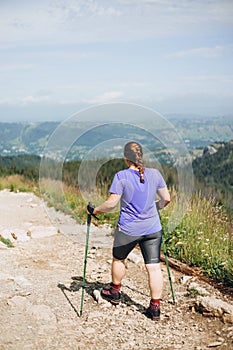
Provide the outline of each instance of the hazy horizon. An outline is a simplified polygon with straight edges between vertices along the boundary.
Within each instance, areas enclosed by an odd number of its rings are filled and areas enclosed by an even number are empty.
[[[92,105],[91,106],[81,108],[75,113],[68,114],[64,117],[53,118],[48,117],[42,118],[44,117],[39,117],[37,118],[34,113],[34,117],[31,119],[26,119],[14,117],[10,118],[5,118],[5,119],[0,116],[0,123],[26,123],[24,124],[31,123],[43,123],[48,122],[61,123],[70,118],[74,115],[78,115],[78,114],[86,109],[92,108]],[[213,121],[218,119],[225,118],[229,119],[233,121],[233,114],[229,114],[211,115],[207,114],[205,115],[201,114],[185,113],[169,113],[167,114],[161,114],[164,118],[171,122],[175,120],[177,121],[180,120],[191,120],[189,119],[198,120],[203,119],[203,121],[213,119]]]

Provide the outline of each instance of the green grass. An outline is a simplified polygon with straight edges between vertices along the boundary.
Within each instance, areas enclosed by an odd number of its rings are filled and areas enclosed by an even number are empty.
[[[0,180],[0,190],[7,189],[11,191],[12,192],[28,192],[32,191],[36,193],[38,196],[39,191],[39,187],[38,186],[35,182],[31,181],[25,180],[23,176],[17,175],[9,175],[11,176],[1,177]]]
[[[231,222],[223,207],[215,204],[214,200],[208,200],[197,195],[193,195],[189,210],[185,215],[183,219],[173,232],[167,232],[166,227],[173,205],[167,207],[162,214],[162,222],[165,229],[164,235],[168,253],[172,257],[177,259],[191,266],[195,266],[200,267],[205,275],[229,285],[233,285],[233,244],[232,227]]]
[[[87,217],[87,201],[82,196],[90,197],[90,194],[81,194],[77,188],[63,184],[62,190],[60,189],[59,182],[52,180],[50,181],[46,180],[46,183],[41,183],[41,192],[43,197],[49,205],[70,215],[75,218],[77,222],[82,223],[86,223]],[[99,221],[93,220],[96,225],[101,225],[106,223],[112,226],[116,226],[118,219],[119,211],[116,211],[113,213],[99,215]],[[99,195],[93,193],[90,200],[97,206],[99,201]],[[107,195],[102,197],[103,198],[107,198]]]

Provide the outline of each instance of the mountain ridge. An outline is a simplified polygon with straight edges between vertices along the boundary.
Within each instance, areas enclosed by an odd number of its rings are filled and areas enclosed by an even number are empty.
[[[45,122],[14,122],[10,123],[0,122],[0,155],[34,154],[38,155],[42,155],[44,149],[50,137],[60,123],[58,122],[49,121]],[[209,145],[215,142],[230,141],[233,137],[233,129],[232,125],[233,118],[229,117],[227,118],[219,117],[203,119],[198,117],[194,118],[185,118],[177,116],[172,118],[171,120],[175,128],[181,137],[188,150],[191,150]],[[113,126],[110,125],[106,128],[99,128],[94,132],[92,137],[102,142],[109,139],[109,133],[117,138],[118,132],[120,129],[126,136],[129,132],[129,126],[122,124],[118,130]],[[90,141],[87,134],[86,138],[82,137],[82,140],[77,140],[79,144],[78,154],[73,155],[74,159],[81,159],[84,154],[90,149]],[[143,143],[147,143],[148,136],[141,130],[130,128],[130,137],[139,137]],[[80,123],[76,128],[82,128],[85,132],[85,123]],[[154,142],[157,140],[150,140],[150,145]]]

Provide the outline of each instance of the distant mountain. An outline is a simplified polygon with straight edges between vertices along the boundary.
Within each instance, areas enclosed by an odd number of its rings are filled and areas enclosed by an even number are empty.
[[[57,122],[44,122],[42,123],[0,123],[0,154],[3,155],[31,154],[41,154],[46,143],[49,137],[56,128],[58,124]]]
[[[56,122],[34,122],[32,123],[0,123],[0,155],[9,155],[30,154],[41,155],[51,135],[60,123]],[[173,125],[179,135],[183,138],[184,142],[189,150],[193,150],[197,148],[202,148],[214,142],[226,142],[233,139],[233,117],[206,118],[198,117],[173,115],[167,118]],[[80,159],[94,146],[108,139],[110,134],[113,139],[118,137],[135,138],[139,141],[141,140],[144,144],[148,146],[151,151],[163,150],[163,145],[158,142],[147,133],[142,130],[134,129],[128,125],[113,126],[109,124],[89,132],[88,135],[83,135],[74,146],[69,155],[70,159]],[[85,123],[78,125],[77,128],[86,129]]]
[[[233,140],[233,116],[211,117],[207,117],[189,116],[185,118],[184,116],[174,116],[170,120],[181,135],[185,141],[186,144],[189,149],[194,149],[200,147],[204,147],[211,144],[215,142],[225,142]]]

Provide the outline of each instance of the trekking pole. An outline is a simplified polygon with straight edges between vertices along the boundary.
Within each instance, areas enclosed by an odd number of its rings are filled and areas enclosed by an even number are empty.
[[[87,225],[86,242],[85,247],[84,264],[83,272],[82,287],[81,303],[80,306],[80,316],[81,318],[83,308],[84,296],[84,291],[86,280],[86,270],[87,260],[88,248],[89,236],[91,220],[91,214],[87,214]]]
[[[81,318],[83,308],[84,296],[84,292],[86,280],[86,272],[87,260],[88,250],[89,236],[91,220],[91,216],[95,217],[98,221],[99,220],[93,212],[94,208],[93,204],[90,201],[86,209],[90,210],[87,215],[87,225],[86,242],[85,246],[84,265],[83,272],[82,287],[82,291],[80,309],[80,316]]]
[[[164,240],[162,237],[162,242],[163,248],[165,259],[167,270],[169,280],[170,284],[171,293],[172,293],[173,304],[175,304],[175,299],[173,287],[172,282],[170,271],[168,260],[167,252],[166,247],[166,245]]]
[[[165,259],[165,261],[167,269],[168,277],[170,285],[171,292],[172,294],[173,304],[175,304],[175,297],[172,283],[170,271],[168,259],[166,246],[163,236],[162,237],[162,242],[163,248]],[[159,206],[158,201],[156,201],[156,206],[158,213],[158,214],[161,219],[160,212],[161,208]]]

